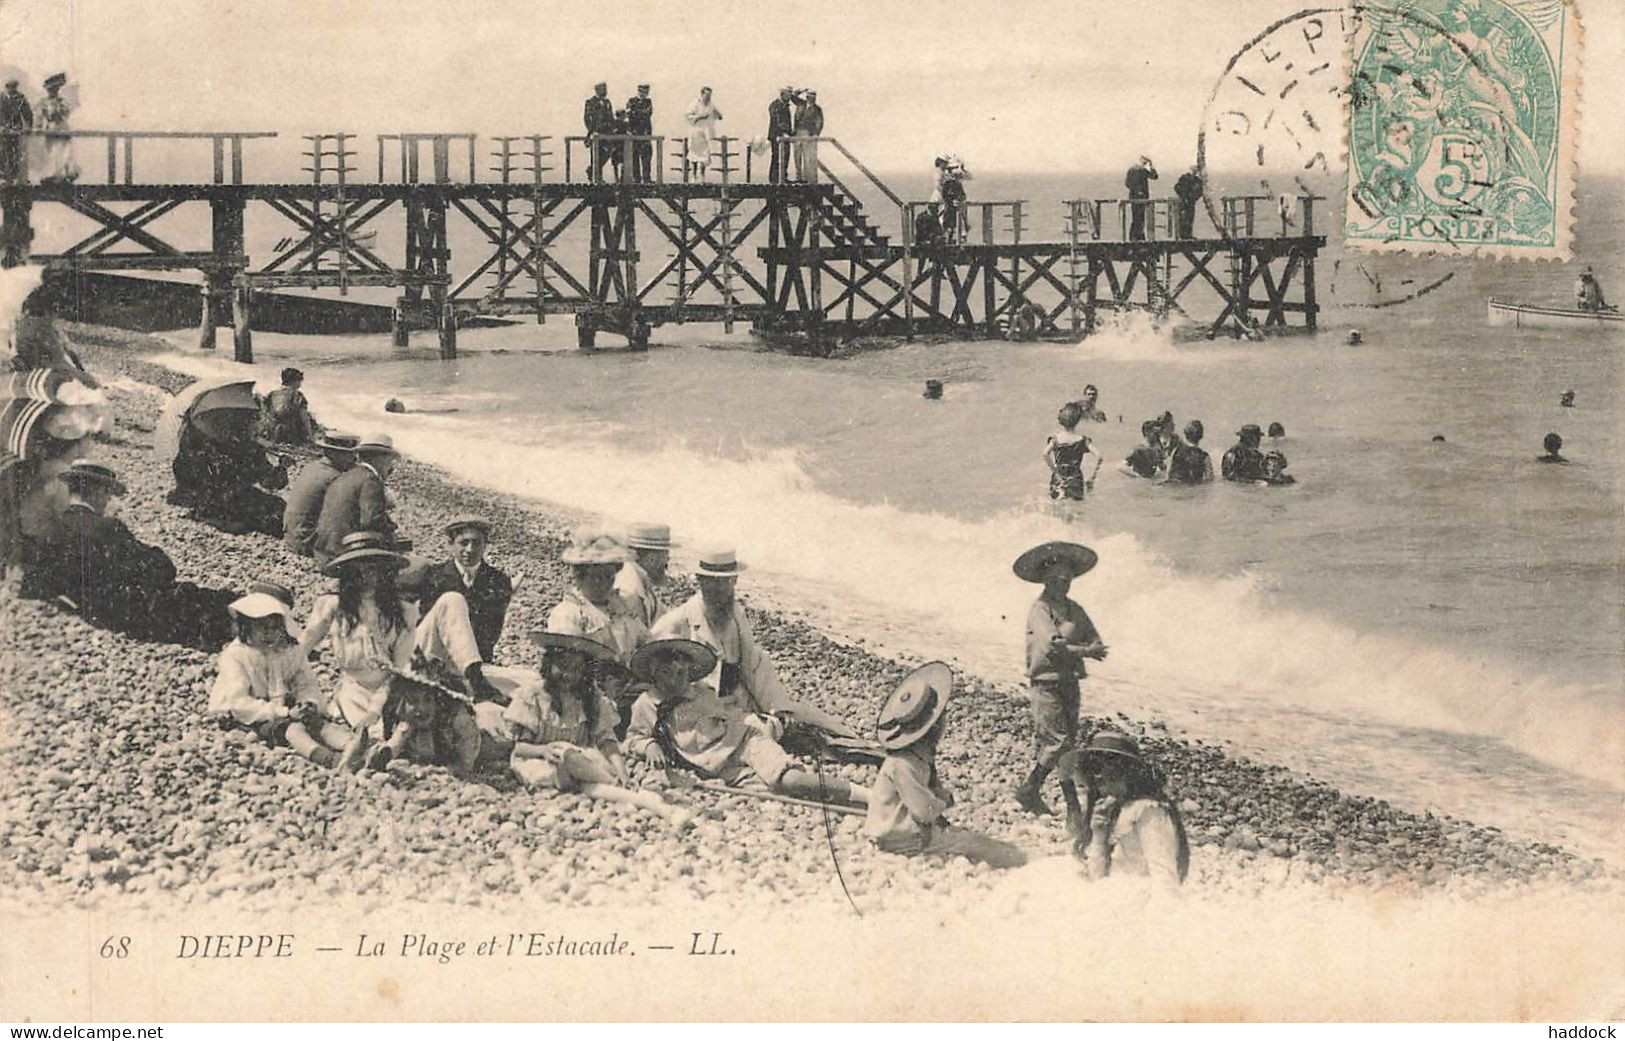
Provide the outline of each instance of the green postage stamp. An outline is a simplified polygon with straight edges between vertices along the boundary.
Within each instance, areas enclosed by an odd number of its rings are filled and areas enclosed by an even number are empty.
[[[1351,248],[1370,251],[1433,251],[1511,257],[1567,259],[1569,247],[1581,29],[1571,0],[1390,0],[1359,5],[1353,34],[1349,94],[1346,236]]]

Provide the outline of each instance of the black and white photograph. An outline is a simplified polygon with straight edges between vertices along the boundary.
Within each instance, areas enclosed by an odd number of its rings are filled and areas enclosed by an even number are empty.
[[[0,0],[0,1021],[11,1023],[801,1022],[1518,1023],[1535,1030],[1625,1020],[1625,468],[1625,137],[1625,7],[1612,0],[1056,0],[672,4],[646,0]]]

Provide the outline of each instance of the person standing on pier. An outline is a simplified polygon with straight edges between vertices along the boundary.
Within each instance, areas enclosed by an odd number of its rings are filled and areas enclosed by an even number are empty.
[[[627,100],[625,110],[627,117],[627,134],[645,137],[653,136],[652,115],[653,108],[649,84],[638,84],[636,95]],[[633,180],[640,183],[648,183],[654,180],[652,173],[653,141],[641,140],[632,142],[633,169],[632,174]]]
[[[602,170],[605,163],[609,160],[614,149],[606,144],[595,147],[594,143],[600,136],[614,134],[615,120],[613,107],[607,96],[607,82],[598,82],[594,87],[594,94],[586,100],[584,108],[584,126],[588,141],[589,155],[589,166],[594,180],[602,180]]]
[[[803,93],[801,106],[796,113],[794,123],[794,136],[799,139],[796,146],[797,178],[800,182],[808,184],[816,183],[818,178],[817,138],[822,135],[824,128],[824,117],[821,107],[817,104],[817,91],[809,89]]]
[[[1022,809],[1039,816],[1053,813],[1040,794],[1044,780],[1076,743],[1081,695],[1079,681],[1086,675],[1084,659],[1105,660],[1107,649],[1084,609],[1068,596],[1072,581],[1094,568],[1098,555],[1088,548],[1071,542],[1047,542],[1025,552],[1014,562],[1013,571],[1024,581],[1042,584],[1044,589],[1030,610],[1026,628],[1026,655],[1030,705],[1034,726],[1035,767],[1014,793]],[[1076,802],[1075,787],[1070,777],[1063,777],[1062,790],[1069,806]]]
[[[688,142],[688,164],[690,173],[703,179],[708,171],[713,144],[717,136],[715,124],[724,117],[712,102],[712,89],[707,86],[701,88],[698,98],[685,114],[685,120],[691,127]]]
[[[73,159],[71,137],[67,136],[69,116],[74,106],[60,93],[67,82],[67,74],[59,72],[47,78],[44,83],[48,95],[41,102],[37,111],[38,129],[46,132],[44,174],[42,182],[70,182],[77,179],[79,170]]]
[[[1188,240],[1194,237],[1193,231],[1196,208],[1204,193],[1204,187],[1199,167],[1193,166],[1190,170],[1179,177],[1175,185],[1175,193],[1178,199],[1177,237],[1182,240]]]
[[[0,183],[13,184],[23,183],[27,181],[26,137],[22,136],[32,129],[34,117],[28,101],[19,89],[19,82],[15,77],[6,80],[4,93],[0,95],[0,135],[0,170]]]
[[[794,128],[791,104],[795,89],[787,86],[780,89],[778,96],[769,106],[769,123],[767,135],[771,150],[769,183],[779,183],[784,179],[789,161],[785,143],[793,134]]]
[[[1130,200],[1131,220],[1129,235],[1131,241],[1145,241],[1150,192],[1149,181],[1158,179],[1158,174],[1150,158],[1142,155],[1136,164],[1129,168],[1124,179]]]

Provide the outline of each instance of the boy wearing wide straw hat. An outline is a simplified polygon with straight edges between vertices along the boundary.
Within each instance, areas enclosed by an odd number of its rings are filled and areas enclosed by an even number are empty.
[[[1029,612],[1026,628],[1026,657],[1030,705],[1034,726],[1035,766],[1023,783],[1014,791],[1020,805],[1031,814],[1046,815],[1053,812],[1040,795],[1042,784],[1064,754],[1076,745],[1080,700],[1079,682],[1086,674],[1084,659],[1104,660],[1107,651],[1087,613],[1067,595],[1073,580],[1094,568],[1098,556],[1089,548],[1070,542],[1049,542],[1024,552],[1013,565],[1014,573],[1025,582],[1042,583],[1044,589]],[[1075,799],[1072,781],[1064,778],[1061,785],[1069,803]]]
[[[293,617],[293,594],[283,586],[260,581],[229,606],[238,636],[219,654],[216,677],[209,694],[208,714],[225,724],[250,729],[270,746],[287,746],[322,766],[336,766],[340,752],[354,736],[351,731],[327,720],[326,699],[300,645],[301,631]]]
[[[1027,860],[1025,853],[1010,844],[948,824],[942,814],[953,805],[952,795],[940,784],[934,759],[947,722],[946,708],[953,686],[952,673],[944,663],[934,662],[914,670],[897,685],[882,705],[877,722],[877,735],[887,754],[871,792],[864,831],[880,850],[904,855],[961,856],[999,868],[1022,866]]]
[[[747,712],[720,698],[713,689],[699,680],[713,672],[717,659],[713,649],[688,639],[665,639],[648,642],[632,656],[633,677],[651,685],[634,702],[625,744],[627,751],[658,767],[685,765],[704,775],[735,787],[756,780],[774,790],[803,799],[867,804],[869,790],[837,776],[823,776],[797,766],[778,742],[783,735],[783,722],[771,716]]]

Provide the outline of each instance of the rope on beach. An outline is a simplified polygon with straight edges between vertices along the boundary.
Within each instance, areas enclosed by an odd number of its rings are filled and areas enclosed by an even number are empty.
[[[823,744],[821,740],[815,750],[815,771],[819,781],[820,799],[828,846],[837,877],[843,891],[857,917],[863,917],[862,912],[856,903],[846,884],[833,839],[833,831],[828,804],[829,799],[825,784],[823,769]]]

